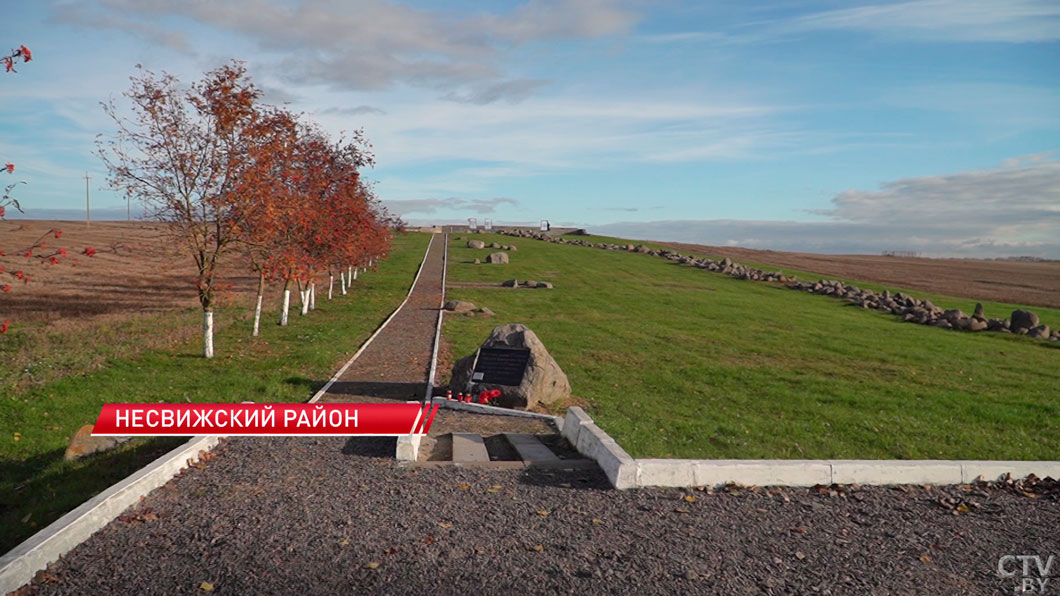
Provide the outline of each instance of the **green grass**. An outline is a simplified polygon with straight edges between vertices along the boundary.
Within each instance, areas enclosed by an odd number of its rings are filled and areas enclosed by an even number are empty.
[[[498,282],[512,278],[553,281],[555,290],[526,290],[449,288],[449,297],[471,301],[496,311],[494,319],[446,317],[445,331],[457,358],[472,352],[493,326],[513,322],[526,323],[540,336],[570,378],[576,397],[587,401],[591,415],[635,457],[730,458],[851,458],[1060,459],[1060,344],[995,333],[970,334],[905,323],[893,316],[846,306],[840,300],[793,291],[778,285],[742,281],[639,254],[553,244],[528,239],[483,235],[476,238],[518,246],[508,266],[473,265],[469,262],[487,252],[467,249],[462,241],[451,240],[449,281]],[[936,305],[970,312],[975,300],[930,295]],[[1060,310],[1033,308],[1047,325],[1060,325]],[[1007,314],[1013,306],[984,303],[989,315]],[[797,272],[804,280],[821,277]]]
[[[223,309],[215,316],[222,325],[215,338],[216,358],[203,360],[199,337],[181,340],[165,348],[145,350],[134,357],[113,359],[100,368],[37,385],[0,399],[0,553],[7,550],[50,522],[185,439],[137,439],[117,450],[75,462],[64,462],[63,455],[68,439],[80,426],[94,423],[103,403],[132,402],[280,402],[304,400],[329,378],[406,295],[430,238],[426,233],[396,237],[391,257],[379,265],[379,271],[360,276],[350,295],[328,302],[325,294],[318,295],[317,309],[303,318],[295,312],[287,328],[276,327],[272,318],[263,320],[261,338],[250,338],[251,321],[245,309]],[[199,324],[200,312],[172,313],[193,325]],[[81,338],[87,344],[94,338]]]

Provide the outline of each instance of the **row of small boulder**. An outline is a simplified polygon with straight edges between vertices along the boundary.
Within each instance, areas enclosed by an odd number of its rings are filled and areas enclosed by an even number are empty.
[[[488,248],[505,250],[510,251],[518,251],[517,247],[512,245],[502,245],[496,242],[493,242],[488,245]],[[487,246],[484,241],[476,240],[467,240],[467,247],[473,249],[485,249]]]
[[[1026,335],[1033,338],[1060,340],[1060,330],[1051,330],[1047,325],[1041,324],[1037,314],[1031,311],[1013,310],[1009,319],[987,318],[981,303],[977,303],[973,315],[968,315],[959,309],[944,310],[925,299],[921,300],[900,292],[892,295],[888,290],[877,292],[834,280],[820,280],[816,282],[798,282],[791,284],[790,288],[816,294],[828,295],[843,299],[859,307],[887,312],[902,317],[903,321],[967,331],[990,331]]]
[[[1060,330],[1052,330],[1046,325],[1040,323],[1038,315],[1030,311],[1014,310],[1009,319],[986,318],[981,304],[977,304],[975,311],[970,317],[959,309],[945,310],[934,305],[928,300],[920,300],[901,292],[893,294],[886,290],[880,293],[846,284],[837,280],[820,280],[816,282],[798,282],[794,276],[787,276],[777,271],[769,272],[735,263],[727,257],[720,261],[681,254],[664,249],[656,250],[643,245],[603,243],[595,243],[584,240],[562,238],[527,230],[500,231],[503,234],[562,244],[567,244],[616,251],[627,251],[662,257],[674,262],[729,275],[737,279],[785,283],[791,289],[838,297],[863,308],[889,312],[902,317],[903,321],[966,331],[991,331],[1025,335],[1029,337],[1060,341]]]
[[[504,287],[519,288],[546,289],[552,289],[554,285],[550,282],[531,280],[522,281],[515,279],[511,279],[500,284]]]
[[[450,300],[444,304],[443,309],[454,314],[462,314],[469,317],[480,316],[494,316],[494,312],[488,308],[484,307],[478,307],[473,303],[467,301],[457,300]]]

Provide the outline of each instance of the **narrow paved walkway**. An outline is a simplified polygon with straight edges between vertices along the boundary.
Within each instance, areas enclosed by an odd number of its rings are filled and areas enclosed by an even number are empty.
[[[445,235],[434,234],[418,279],[405,305],[343,375],[322,397],[320,401],[360,402],[422,399],[431,361],[436,323],[442,297],[445,247]]]

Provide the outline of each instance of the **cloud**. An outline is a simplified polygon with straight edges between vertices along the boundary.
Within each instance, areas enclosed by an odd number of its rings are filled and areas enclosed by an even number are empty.
[[[385,115],[387,112],[383,109],[367,105],[361,105],[356,107],[336,108],[334,107],[325,109],[319,112],[320,114],[343,115],[357,115],[366,114]]]
[[[829,253],[877,253],[888,250],[916,251],[935,256],[975,256],[990,257],[1026,255],[1060,259],[1060,162],[1043,153],[1007,160],[1000,168],[949,175],[902,179],[885,183],[876,191],[848,190],[833,197],[833,207],[815,212],[830,219],[816,222],[725,220],[626,222],[594,227],[591,231],[640,239],[657,239],[765,249]]]
[[[517,103],[526,99],[536,90],[550,81],[539,79],[518,79],[483,85],[478,86],[470,91],[459,92],[449,92],[442,97],[452,101],[482,105],[502,100],[512,103]]]
[[[390,211],[402,216],[410,213],[432,214],[442,210],[462,210],[472,214],[487,214],[494,213],[497,207],[505,204],[515,206],[519,204],[516,200],[508,198],[468,199],[453,197],[441,199],[384,200],[384,203]]]
[[[893,4],[877,4],[820,12],[803,16],[784,22],[778,29],[783,32],[835,30],[869,32],[895,37],[942,41],[1027,43],[1032,42],[1050,42],[1060,39],[1060,5],[1051,0],[1008,0],[1001,2],[994,0],[916,0]]]
[[[48,18],[49,23],[77,26],[94,29],[122,31],[150,42],[165,46],[183,53],[191,53],[191,47],[186,38],[178,32],[170,31],[151,23],[128,18],[119,13],[93,10],[82,4],[64,3],[58,5]]]
[[[640,17],[613,0],[530,0],[502,13],[476,12],[469,14],[422,9],[385,0],[361,0],[337,3],[330,0],[232,0],[220,3],[210,0],[101,0],[101,12],[90,17],[83,12],[76,18],[59,16],[66,6],[56,8],[56,18],[91,28],[112,28],[139,34],[160,29],[153,23],[184,19],[213,28],[225,34],[237,33],[267,54],[285,56],[273,62],[269,71],[280,80],[297,85],[322,85],[341,90],[375,91],[389,88],[399,83],[451,91],[471,83],[483,87],[469,96],[471,101],[484,103],[492,95],[496,100],[524,96],[537,87],[526,81],[508,81],[499,65],[503,51],[518,45],[541,41],[591,39],[628,32]]]

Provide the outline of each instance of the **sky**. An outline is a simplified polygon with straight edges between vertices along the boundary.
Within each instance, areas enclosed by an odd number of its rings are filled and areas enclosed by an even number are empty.
[[[12,48],[25,44],[34,60],[3,76],[0,86],[0,162],[16,164],[17,195],[31,218],[81,218],[84,214],[86,171],[96,219],[126,217],[124,197],[108,189],[107,173],[95,151],[96,137],[116,131],[99,102],[121,99],[137,64],[190,82],[232,59],[242,60],[267,101],[301,111],[335,135],[362,128],[373,145],[377,166],[366,174],[391,210],[413,224],[484,221],[585,227],[594,233],[768,249],[839,253],[919,252],[927,256],[1033,256],[1060,259],[1060,3],[1055,0],[913,0],[904,2],[552,0],[493,2],[422,2],[297,0],[102,0],[81,2],[21,2],[5,8],[1,37]]]

